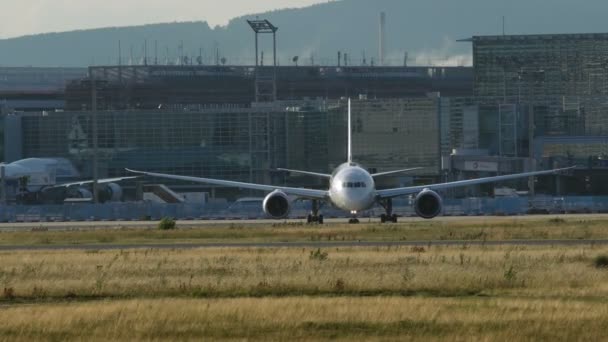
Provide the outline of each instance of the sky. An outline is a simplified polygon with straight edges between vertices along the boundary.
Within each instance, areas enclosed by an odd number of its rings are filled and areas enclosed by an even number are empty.
[[[9,38],[33,34],[105,27],[124,26],[181,21],[207,21],[211,26],[224,25],[232,18],[243,15],[285,8],[303,7],[318,3],[329,2],[327,0],[172,0],[41,0],[20,0],[11,2],[0,11],[0,38]]]

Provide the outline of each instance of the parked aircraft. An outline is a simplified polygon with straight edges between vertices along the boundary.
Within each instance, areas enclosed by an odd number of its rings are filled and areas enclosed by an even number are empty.
[[[0,164],[0,177],[6,189],[13,188],[11,192],[17,202],[30,204],[55,202],[60,203],[67,198],[93,199],[92,188],[93,180],[75,181],[62,181],[77,179],[80,175],[70,161],[64,158],[27,158],[7,164]],[[98,187],[101,201],[121,201],[123,193],[122,187],[116,183],[125,180],[138,177],[120,177],[116,178],[98,179]]]
[[[397,216],[393,212],[392,199],[399,196],[414,195],[414,207],[416,214],[425,219],[433,219],[442,212],[442,198],[436,191],[452,188],[558,173],[572,168],[566,168],[506,175],[419,186],[414,186],[380,190],[376,189],[375,179],[383,176],[411,171],[416,169],[408,169],[372,174],[360,165],[353,161],[352,149],[351,102],[349,98],[348,105],[348,148],[347,161],[335,169],[332,174],[327,174],[295,170],[279,169],[285,171],[329,179],[329,189],[323,190],[277,186],[195,177],[147,172],[127,169],[127,171],[138,174],[169,179],[210,184],[227,187],[232,187],[270,192],[263,200],[263,209],[270,218],[281,219],[288,217],[293,197],[312,200],[312,210],[308,218],[309,223],[314,222],[323,223],[323,215],[319,214],[320,203],[329,203],[352,214],[351,223],[358,223],[356,216],[359,212],[369,209],[379,203],[385,210],[385,214],[381,214],[381,222],[397,222]]]

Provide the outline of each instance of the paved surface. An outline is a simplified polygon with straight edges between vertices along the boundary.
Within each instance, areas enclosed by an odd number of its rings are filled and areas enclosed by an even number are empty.
[[[50,230],[98,229],[142,228],[157,228],[158,221],[85,221],[83,222],[38,222],[16,223],[0,223],[0,231],[11,231],[25,229],[35,229],[42,228]],[[465,221],[478,222],[489,221],[493,222],[521,220],[547,220],[557,217],[568,219],[593,220],[605,219],[608,220],[608,214],[567,214],[563,215],[537,215],[515,216],[469,216],[439,217],[431,220],[437,222],[460,222]],[[177,226],[183,228],[201,228],[211,225],[227,225],[231,224],[248,225],[265,225],[287,223],[305,223],[306,219],[274,220],[200,220],[178,221]],[[399,219],[401,223],[421,222],[422,221],[429,222],[428,220],[412,217],[404,217]],[[326,225],[341,223],[347,223],[349,219],[325,219]],[[379,223],[379,219],[362,218],[360,223]]]
[[[177,243],[173,244],[114,244],[92,245],[48,245],[26,246],[0,246],[0,251],[24,251],[47,250],[113,250],[136,249],[189,249],[212,248],[322,248],[377,247],[426,246],[430,245],[451,246],[500,246],[504,245],[521,246],[571,246],[594,245],[608,245],[608,239],[602,239],[600,240],[517,240],[495,241],[446,241],[442,240],[428,241],[371,242],[358,241],[346,242],[295,242],[291,243],[287,242],[265,243],[212,243],[190,244]]]

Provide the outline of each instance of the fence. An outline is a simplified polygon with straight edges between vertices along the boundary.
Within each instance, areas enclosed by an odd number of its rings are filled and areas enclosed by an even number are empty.
[[[170,217],[183,220],[208,219],[255,219],[266,218],[261,208],[231,210],[227,205],[197,204],[188,203],[174,204],[162,204],[146,202],[130,203],[90,204],[85,203],[58,205],[24,206],[0,206],[0,222],[52,222],[77,221],[155,220],[159,220],[164,217]],[[511,197],[507,198],[483,198],[449,199],[444,201],[443,216],[504,215],[575,213],[608,213],[608,197],[538,197],[532,198]],[[401,216],[416,216],[409,200],[400,200],[395,202],[394,211]],[[301,203],[291,211],[290,218],[304,218],[308,213],[307,204]],[[325,217],[348,217],[348,213],[327,206],[321,209]],[[375,217],[384,212],[382,208],[376,207],[360,214],[361,217]]]

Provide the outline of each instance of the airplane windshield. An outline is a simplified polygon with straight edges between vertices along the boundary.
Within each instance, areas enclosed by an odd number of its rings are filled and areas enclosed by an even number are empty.
[[[342,186],[344,187],[342,188],[366,188],[367,186],[365,182],[343,182]]]

